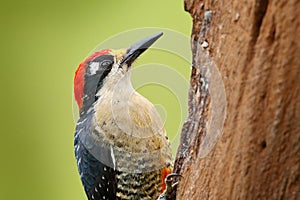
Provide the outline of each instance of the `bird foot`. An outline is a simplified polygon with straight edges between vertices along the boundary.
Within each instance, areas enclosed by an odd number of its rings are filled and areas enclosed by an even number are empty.
[[[175,198],[175,193],[177,186],[179,182],[177,181],[173,184],[172,184],[174,176],[175,177],[182,177],[182,175],[174,173],[170,173],[172,174],[167,175],[165,179],[166,187],[165,191],[159,196],[157,200],[174,200]]]

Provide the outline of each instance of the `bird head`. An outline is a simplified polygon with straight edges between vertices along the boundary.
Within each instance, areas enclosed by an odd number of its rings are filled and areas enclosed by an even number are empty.
[[[105,85],[110,84],[112,88],[116,82],[128,74],[134,61],[147,49],[160,37],[161,37],[163,33],[159,33],[143,39],[126,49],[116,50],[106,49],[94,52],[93,54],[88,57],[80,64],[75,73],[74,82],[74,91],[75,99],[78,105],[80,113],[81,114],[85,113],[97,100],[97,94],[101,88]]]

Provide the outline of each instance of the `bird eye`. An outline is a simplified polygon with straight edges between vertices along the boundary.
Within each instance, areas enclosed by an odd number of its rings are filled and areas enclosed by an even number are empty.
[[[110,60],[105,60],[101,62],[100,65],[101,66],[103,67],[111,65],[113,62]]]

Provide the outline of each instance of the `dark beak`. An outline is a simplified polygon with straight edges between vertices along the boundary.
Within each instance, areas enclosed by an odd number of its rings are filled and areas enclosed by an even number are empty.
[[[146,50],[159,38],[164,34],[161,32],[143,39],[132,45],[128,48],[126,53],[123,58],[123,59],[120,64],[120,68],[125,62],[128,66],[132,66],[131,65],[137,57],[138,57]]]

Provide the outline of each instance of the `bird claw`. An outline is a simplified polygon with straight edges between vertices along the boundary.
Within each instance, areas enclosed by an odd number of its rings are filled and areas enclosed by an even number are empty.
[[[165,191],[158,197],[158,200],[170,200],[175,199],[174,196],[175,198],[174,191],[177,189],[175,189],[177,186],[179,182],[177,181],[173,184],[172,184],[174,176],[175,177],[184,177],[181,175],[176,173],[172,173],[168,175],[167,175],[165,179],[166,187]]]

